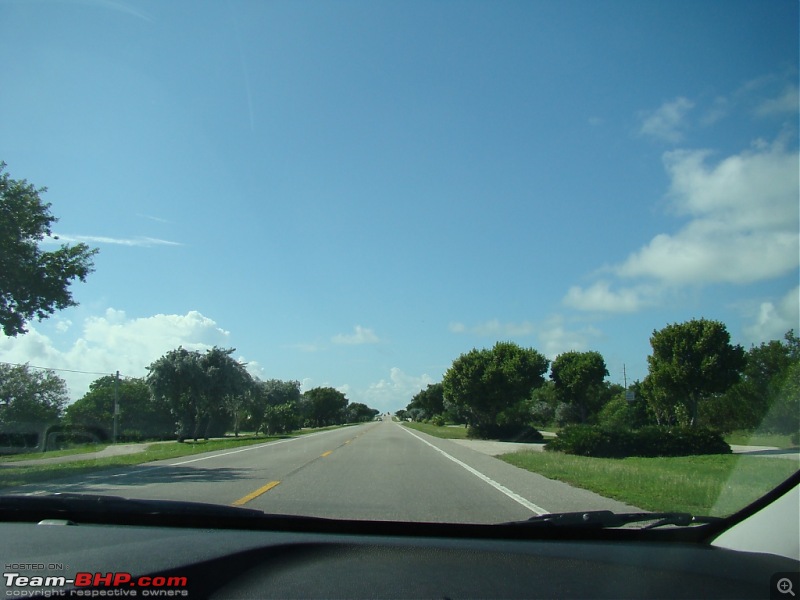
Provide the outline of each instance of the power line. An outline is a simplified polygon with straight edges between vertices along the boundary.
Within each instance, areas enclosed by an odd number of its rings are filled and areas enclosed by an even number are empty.
[[[75,373],[80,374],[113,376],[115,373],[103,372],[92,372],[79,370],[38,366],[27,363],[23,364],[0,361],[0,364],[11,366],[32,368],[44,370]],[[120,374],[123,377],[128,378],[132,378],[134,377]]]

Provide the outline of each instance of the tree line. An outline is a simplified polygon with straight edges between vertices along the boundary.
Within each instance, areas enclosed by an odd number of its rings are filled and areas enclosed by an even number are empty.
[[[68,406],[67,384],[52,371],[35,370],[25,365],[0,365],[0,423],[4,432],[29,424],[60,425],[77,435],[82,431],[104,432],[110,440],[114,418],[115,398],[117,407],[117,440],[174,439],[181,441],[222,436],[229,432],[237,436],[243,431],[272,435],[285,433],[304,427],[316,427],[371,421],[380,412],[359,402],[350,402],[342,392],[330,387],[317,387],[302,393],[299,381],[264,380],[251,376],[243,364],[232,358],[233,349],[214,347],[204,352],[192,351],[180,347],[167,353],[149,365],[146,377],[120,379],[112,375],[104,376],[91,383],[85,395]]]
[[[458,357],[444,375],[443,380],[417,393],[398,417],[442,425],[447,422],[467,424],[474,437],[523,437],[534,427],[592,424],[612,428],[636,429],[652,425],[710,428],[720,432],[751,429],[796,435],[800,426],[800,341],[791,329],[782,339],[765,342],[747,351],[731,342],[726,326],[717,320],[695,319],[654,331],[650,339],[652,352],[648,358],[648,375],[627,388],[607,381],[608,371],[603,355],[595,351],[562,353],[551,362],[538,351],[509,342],[498,342],[492,349],[474,349]]]

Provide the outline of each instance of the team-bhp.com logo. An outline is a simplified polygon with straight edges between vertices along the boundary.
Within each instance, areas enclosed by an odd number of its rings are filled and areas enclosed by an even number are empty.
[[[16,598],[35,597],[91,597],[95,598],[110,597],[188,597],[187,578],[178,576],[142,576],[136,577],[127,572],[94,573],[88,572],[78,572],[73,577],[48,575],[24,574],[17,572],[5,572],[3,576],[6,589],[6,597]]]

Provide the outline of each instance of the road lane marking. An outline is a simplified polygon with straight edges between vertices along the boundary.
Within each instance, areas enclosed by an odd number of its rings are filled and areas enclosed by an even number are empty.
[[[247,503],[278,485],[281,481],[272,481],[267,484],[247,495],[232,503],[232,506],[241,506]]]
[[[332,454],[333,450],[329,450],[320,455],[322,457],[326,457]]]
[[[538,515],[550,514],[548,511],[536,505],[480,472],[424,439],[411,431],[407,428],[401,426],[402,429],[411,435],[429,446],[450,460],[454,462],[493,487],[505,495]]]

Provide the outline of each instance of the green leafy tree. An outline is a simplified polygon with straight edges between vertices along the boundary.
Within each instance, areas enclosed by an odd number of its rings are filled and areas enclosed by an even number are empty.
[[[355,423],[371,421],[379,414],[379,410],[371,408],[365,404],[356,402],[348,404],[345,410],[345,421],[348,423]]]
[[[26,365],[8,365],[0,362],[0,424],[6,426],[14,424],[23,425],[30,425],[43,428],[59,422],[68,399],[66,383],[52,371],[34,369]]]
[[[779,433],[792,433],[797,431],[800,408],[798,404],[798,376],[800,369],[800,343],[791,329],[785,335],[783,341],[774,340],[751,347],[747,354],[747,362],[740,381],[723,394],[710,398],[701,411],[704,421],[712,422],[723,430],[745,429]]]
[[[236,422],[237,408],[241,408],[252,380],[244,365],[237,361],[231,356],[235,349],[223,349],[215,346],[199,357],[198,362],[204,381],[200,390],[201,415],[197,426],[205,438],[224,435],[231,424],[238,433],[238,426]]]
[[[415,395],[405,409],[411,411],[415,409],[419,409],[419,414],[421,419],[427,419],[431,418],[435,415],[440,415],[445,412],[443,387],[442,383],[437,383],[433,384],[429,384],[426,389],[422,390]]]
[[[262,423],[264,431],[267,435],[286,433],[298,428],[300,423],[300,416],[298,411],[294,402],[286,402],[288,403],[273,405],[268,405],[263,412]]]
[[[511,342],[499,342],[491,349],[473,350],[457,358],[445,374],[442,382],[445,400],[451,403],[465,414],[474,434],[480,437],[491,437],[502,427],[512,424],[522,414],[518,405],[529,399],[533,390],[543,384],[549,361],[536,350],[523,348]]]
[[[51,225],[57,220],[50,212],[50,204],[42,201],[40,196],[47,188],[36,188],[24,180],[12,180],[8,173],[4,173],[5,163],[0,161],[0,323],[6,336],[15,336],[26,331],[25,324],[33,318],[41,320],[58,310],[77,305],[73,298],[69,287],[74,278],[83,281],[93,270],[93,257],[98,251],[82,243],[71,246],[63,243],[58,250],[43,252],[38,245],[46,237],[52,235]]]
[[[198,352],[180,347],[169,352],[152,363],[147,367],[148,373],[146,380],[156,402],[160,403],[169,410],[175,422],[178,441],[182,442],[192,434],[197,439],[199,424],[203,415],[202,388],[205,382],[204,373],[199,361],[200,357]]]
[[[746,361],[744,350],[740,346],[731,344],[729,333],[722,322],[704,319],[696,319],[683,323],[670,325],[652,334],[650,341],[653,353],[648,357],[649,372],[643,384],[647,392],[646,396],[660,422],[682,421],[694,426],[698,424],[698,413],[699,405],[715,394],[722,394],[739,380]]]
[[[595,351],[583,352],[571,351],[559,355],[553,362],[551,369],[551,378],[554,384],[555,393],[559,400],[571,406],[581,423],[585,423],[602,407],[603,401],[607,396],[604,386],[604,380],[608,375],[606,364],[601,354]]]
[[[336,389],[329,387],[318,387],[307,391],[304,395],[308,403],[308,408],[310,412],[309,419],[314,426],[318,427],[342,423],[344,419],[344,409],[347,407],[348,401],[345,395]]]
[[[250,414],[250,422],[254,427],[256,433],[262,429],[266,432],[268,428],[267,421],[274,418],[275,412],[270,408],[283,405],[291,405],[300,423],[304,417],[301,402],[300,381],[284,381],[276,379],[271,379],[266,381],[256,380],[253,385],[248,404],[248,410]]]
[[[99,428],[107,432],[110,439],[113,426],[114,399],[116,392],[119,412],[118,419],[118,439],[124,440],[149,439],[161,439],[169,437],[174,433],[174,420],[167,407],[160,403],[154,402],[149,388],[142,378],[121,379],[117,382],[116,377],[108,375],[91,382],[88,393],[66,408],[64,422],[72,428]]]

